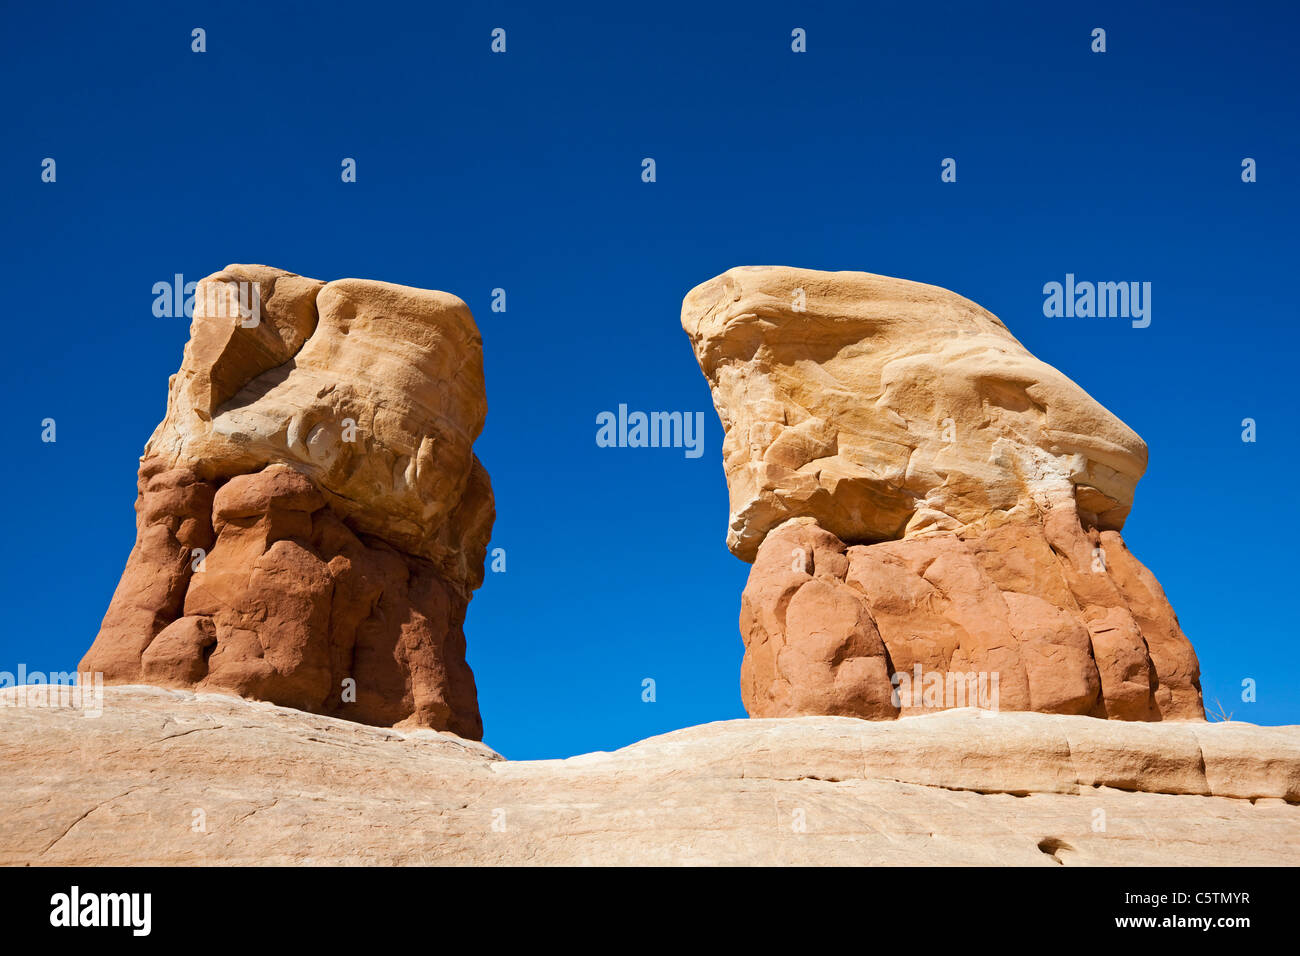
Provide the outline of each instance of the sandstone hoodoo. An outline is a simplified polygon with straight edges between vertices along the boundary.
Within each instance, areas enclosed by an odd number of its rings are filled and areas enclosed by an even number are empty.
[[[1134,432],[1066,376],[1032,356],[993,314],[956,294],[934,286],[871,274],[740,266],[691,290],[683,302],[682,321],[711,390],[724,430],[723,454],[730,499],[729,548],[753,567],[741,600],[742,697],[750,716],[839,715],[884,719],[965,704],[1132,720],[1203,719],[1198,660],[1156,578],[1127,550],[1120,533],[1148,458],[1146,446]]]
[[[350,278],[326,283],[263,266],[234,265],[200,282],[183,363],[170,382],[166,416],[147,443],[139,470],[136,542],[97,637],[79,667],[114,683],[141,683],[222,691],[371,724],[431,727],[478,740],[482,731],[473,676],[465,659],[464,616],[473,591],[482,583],[484,558],[495,512],[489,477],[471,450],[487,415],[480,336],[467,305],[450,294]]]

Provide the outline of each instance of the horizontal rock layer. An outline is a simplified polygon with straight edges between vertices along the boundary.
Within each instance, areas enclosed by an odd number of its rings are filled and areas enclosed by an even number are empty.
[[[1300,728],[1200,722],[1128,723],[1072,716],[954,711],[884,723],[833,717],[727,721],[681,730],[618,750],[561,760],[509,762],[480,745],[428,730],[385,730],[228,696],[110,686],[98,719],[67,710],[11,706],[23,689],[0,690],[0,768],[9,784],[0,790],[0,864],[453,864],[1234,865],[1290,864],[1300,832]]]

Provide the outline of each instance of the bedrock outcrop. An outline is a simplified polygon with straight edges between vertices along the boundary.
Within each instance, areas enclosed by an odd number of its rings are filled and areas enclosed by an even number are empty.
[[[486,416],[481,340],[467,305],[450,294],[358,279],[323,282],[263,266],[232,265],[197,284],[190,335],[179,371],[170,380],[166,415],[149,440],[139,465],[136,542],[97,637],[79,666],[113,683],[142,683],[222,691],[373,724],[426,726],[477,739],[482,731],[473,676],[465,659],[464,618],[473,591],[479,586],[495,509],[488,475],[471,450]]]
[[[875,722],[835,717],[723,721],[675,731],[616,750],[559,760],[509,761],[482,745],[426,729],[383,729],[225,695],[122,686],[106,688],[96,717],[70,709],[17,705],[31,688],[0,688],[0,865],[638,864],[963,865],[1292,865],[1300,832],[1300,728],[1214,722],[1128,723],[1073,716],[960,710]]]
[[[961,296],[934,286],[871,274],[741,266],[696,287],[683,300],[682,318],[724,429],[723,453],[731,510],[727,541],[734,554],[754,565],[742,598],[742,696],[750,716],[841,715],[882,719],[965,704],[1130,720],[1203,719],[1198,660],[1156,578],[1127,549],[1120,533],[1147,462],[1147,447],[1131,429],[1060,372],[1032,356],[997,317]]]

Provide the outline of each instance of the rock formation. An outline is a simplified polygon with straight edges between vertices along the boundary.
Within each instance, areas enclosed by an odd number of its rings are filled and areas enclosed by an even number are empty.
[[[1126,549],[1120,533],[1148,457],[1143,440],[1072,381],[1028,353],[999,319],[969,300],[936,286],[862,273],[831,273],[781,267],[740,267],[696,287],[683,300],[682,318],[724,428],[723,456],[730,497],[729,548],[754,566],[742,597],[742,696],[750,716],[839,715],[882,719],[965,704],[1130,720],[1203,719],[1198,661],[1155,577]]]
[[[408,724],[443,729],[477,740],[483,733],[462,628],[470,595],[480,584],[495,509],[488,475],[471,451],[486,414],[480,337],[467,305],[449,294],[351,278],[325,283],[263,266],[234,265],[198,283],[190,335],[180,370],[170,381],[166,416],[147,443],[139,470],[136,541],[97,638],[79,666],[113,683],[144,683],[222,691],[378,725]]]
[[[484,746],[425,729],[388,730],[223,695],[140,687],[108,687],[97,719],[69,709],[10,706],[27,687],[0,690],[0,865],[320,865],[325,864],[716,865],[1289,865],[1300,837],[1300,728],[1212,722],[1130,723],[1058,715],[953,711],[881,722],[831,717],[726,721],[683,729],[617,750],[561,760],[505,761]],[[196,808],[204,813],[203,829],[193,827]]]

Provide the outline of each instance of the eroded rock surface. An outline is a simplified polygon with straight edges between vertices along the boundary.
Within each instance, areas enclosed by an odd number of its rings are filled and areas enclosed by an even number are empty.
[[[971,301],[937,287],[865,273],[831,273],[781,267],[741,267],[707,282],[687,294],[681,315],[724,427],[723,456],[731,503],[728,546],[754,567],[742,599],[742,697],[751,716],[842,715],[879,719],[979,702],[981,706],[1136,720],[1203,718],[1197,659],[1155,577],[1131,555],[1119,534],[1146,464],[1147,448],[1136,434],[1063,374],[1030,355],[997,318]]]
[[[231,266],[198,284],[192,327],[180,370],[171,380],[166,416],[146,445],[139,472],[136,543],[97,638],[79,668],[103,673],[108,683],[150,683],[225,691],[374,724],[410,723],[481,737],[475,685],[465,658],[463,622],[472,591],[480,585],[494,511],[490,481],[471,449],[486,415],[481,341],[467,306],[450,294],[354,279],[325,283],[262,266]]]
[[[14,704],[27,688],[0,689],[0,865],[620,864],[983,865],[1289,865],[1300,837],[1300,728],[1212,722],[1130,723],[1060,715],[956,711],[877,722],[835,717],[725,721],[683,729],[620,749],[561,760],[507,762],[482,745],[432,731],[382,729],[229,696],[147,688],[108,687],[100,716]]]

